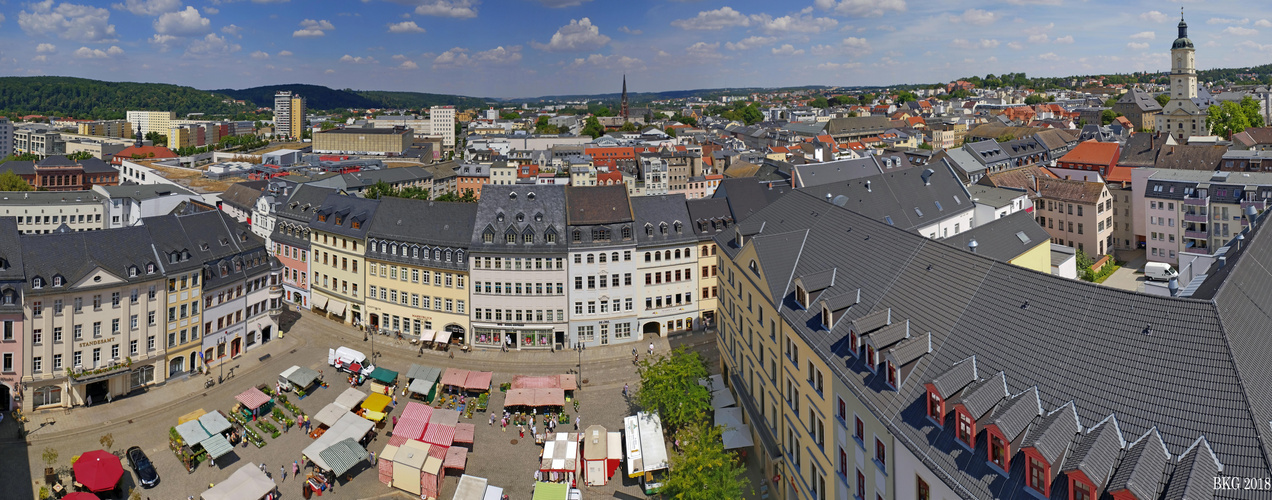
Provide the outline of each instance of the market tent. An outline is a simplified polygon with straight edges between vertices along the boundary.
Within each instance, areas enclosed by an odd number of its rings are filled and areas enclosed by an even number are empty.
[[[437,497],[440,492],[441,481],[443,476],[442,468],[443,460],[431,455],[425,461],[421,471],[421,484],[422,494],[433,497]]]
[[[475,391],[486,391],[490,390],[493,372],[470,371],[464,386],[466,390]]]
[[[742,409],[735,407],[716,409],[713,423],[717,426],[723,426],[722,439],[725,449],[735,449],[749,447],[755,445],[751,436],[750,427],[742,422]]]
[[[195,420],[206,414],[206,411],[202,409],[198,409],[193,411],[178,418],[177,421],[178,424],[183,424],[190,421]]]
[[[378,474],[378,479],[387,486],[392,486],[393,476],[393,470],[396,453],[399,447],[391,444],[387,444],[379,455],[376,463]]]
[[[532,500],[566,500],[568,493],[568,484],[562,483],[535,482]]]
[[[463,474],[459,481],[454,495],[452,500],[484,500],[488,482],[487,479]]]
[[[198,421],[209,435],[216,435],[231,430],[231,424],[220,411],[215,411],[201,416]]]
[[[453,441],[457,443],[470,444],[474,444],[475,432],[475,425],[470,423],[460,423],[455,426],[455,432]]]
[[[370,374],[370,378],[380,382],[385,385],[392,385],[396,380],[399,374],[395,371],[380,367],[376,367]]]
[[[372,430],[374,424],[370,421],[351,413],[346,413],[320,437],[303,450],[302,454],[323,469],[330,469],[329,464],[325,462],[321,456],[321,452],[338,442],[347,439],[352,439],[356,442],[360,442],[365,435]]]
[[[548,388],[544,389],[537,389],[535,392],[535,407],[556,406],[564,406],[565,402],[564,395],[564,390],[559,388]]]
[[[456,447],[454,446],[447,449],[443,465],[444,468],[449,469],[464,470],[466,467],[467,454],[468,450],[463,447]]]
[[[534,406],[534,389],[510,389],[505,396],[504,406]]]
[[[412,380],[408,386],[408,390],[411,392],[422,396],[426,399],[431,399],[434,394],[434,389],[436,386],[435,380],[421,379]]]
[[[564,374],[558,376],[559,380],[560,388],[565,391],[573,391],[578,389],[576,380],[576,375],[572,374]]]
[[[318,423],[329,427],[335,424],[343,415],[348,414],[350,410],[348,408],[341,406],[337,403],[330,403],[319,412],[312,418]]]
[[[457,410],[443,409],[435,409],[433,412],[429,421],[429,425],[444,425],[454,427],[458,422],[460,414]]]
[[[260,499],[275,489],[275,484],[255,463],[247,463],[222,482],[201,494],[201,500],[255,500]]]
[[[605,428],[599,425],[593,425],[586,428],[584,434],[583,453],[586,464],[585,468],[587,484],[592,485],[603,485],[607,483],[608,477],[606,463],[609,443],[608,434]]]
[[[369,411],[382,412],[392,401],[392,397],[382,394],[371,394],[362,402],[361,407]]]
[[[465,384],[469,375],[469,371],[455,368],[447,368],[442,376],[441,383],[444,386],[464,387]]]
[[[178,434],[187,445],[192,447],[208,438],[209,434],[198,420],[194,420],[178,425],[176,428]]]
[[[429,457],[430,445],[417,441],[407,441],[398,448],[393,457],[394,464],[392,477],[394,487],[416,495],[421,494],[421,483],[422,469],[425,462]]]
[[[327,469],[331,471],[338,476],[344,474],[359,462],[368,459],[367,452],[353,438],[345,438],[320,451],[319,455],[328,465]]]
[[[503,500],[503,489],[499,487],[488,484],[484,495],[482,500]]]
[[[253,387],[236,396],[236,400],[237,400],[249,409],[254,410],[269,402],[272,399],[267,395],[255,387]]]
[[[727,387],[721,390],[713,391],[711,398],[712,407],[717,409],[724,408],[736,405],[736,401],[730,390]]]
[[[73,470],[75,481],[83,485],[87,489],[93,492],[109,491],[115,488],[123,474],[123,468],[119,457],[103,450],[96,450],[83,454],[73,465]]]
[[[511,389],[517,389],[558,388],[567,391],[577,390],[576,377],[572,374],[562,374],[564,375],[542,376],[532,376],[518,375],[513,378],[511,382]]]
[[[575,472],[579,469],[578,440],[579,433],[563,433],[557,433],[549,442],[545,440],[540,467],[540,471],[563,472]]]
[[[347,410],[351,410],[357,407],[367,396],[367,394],[354,388],[348,388],[341,395],[337,397],[334,403],[335,404],[345,408]]]
[[[295,387],[303,389],[309,387],[319,376],[318,372],[310,368],[297,366],[296,369],[286,376],[287,380],[292,383]]]
[[[408,370],[406,377],[411,380],[421,379],[436,382],[438,378],[442,374],[442,369],[438,368],[416,364],[412,364]]]
[[[363,410],[362,417],[368,420],[375,422],[380,422],[388,415],[384,412],[374,411],[368,410]]]
[[[207,451],[210,458],[215,459],[219,458],[227,454],[233,450],[232,445],[227,441],[225,437],[219,434],[214,434],[199,443],[202,448]]]
[[[423,436],[425,428],[427,427],[427,421],[413,418],[400,418],[392,431],[393,437],[402,436],[411,439],[419,439]]]
[[[450,425],[446,425],[430,424],[426,429],[422,439],[424,442],[440,446],[447,447],[452,446],[455,433],[454,427]]]
[[[415,402],[407,402],[400,417],[402,419],[414,419],[429,422],[433,412],[433,407]]]

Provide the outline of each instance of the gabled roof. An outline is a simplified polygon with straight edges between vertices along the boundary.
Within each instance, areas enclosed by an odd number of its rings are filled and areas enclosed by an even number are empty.
[[[1220,166],[1224,155],[1227,151],[1227,147],[1222,145],[1166,145],[1161,148],[1154,166],[1164,169],[1199,170],[1217,170]]]
[[[631,205],[636,224],[635,236],[638,247],[692,242],[697,240],[683,194],[634,197],[631,201]],[[655,229],[651,235],[642,229],[647,223]],[[665,224],[666,232],[661,230]]]
[[[396,241],[466,248],[470,243],[478,206],[474,203],[448,202],[388,197],[381,198],[367,233],[367,238],[380,238]]]
[[[1039,195],[1048,198],[1086,204],[1094,204],[1099,202],[1101,195],[1106,188],[1105,183],[1062,179],[1046,179],[1039,182]]]
[[[995,425],[1009,442],[1015,442],[1029,427],[1034,420],[1043,414],[1037,387],[1034,386],[1000,403],[986,418],[985,425]]]
[[[1162,108],[1151,93],[1142,91],[1136,89],[1132,89],[1119,98],[1116,104],[1127,104],[1137,106],[1141,112],[1159,112]]]
[[[993,186],[1023,189],[1036,196],[1038,186],[1044,181],[1059,178],[1049,170],[1039,165],[1033,165],[1025,167],[1008,170],[988,175],[978,182]]]
[[[379,204],[378,200],[361,198],[337,192],[328,194],[319,208],[315,210],[309,224],[314,231],[324,231],[360,239],[364,239]],[[354,228],[355,222],[358,227]]]
[[[1204,436],[1198,438],[1189,449],[1181,455],[1173,470],[1168,487],[1163,496],[1163,500],[1190,500],[1196,498],[1211,498],[1214,494],[1214,478],[1218,477],[1224,469],[1214,454],[1208,441]]]
[[[960,404],[965,408],[973,419],[978,421],[984,417],[1009,395],[1004,372],[999,371],[993,377],[969,385],[960,399],[954,403]]]
[[[1115,416],[1111,414],[1091,428],[1082,436],[1081,440],[1064,462],[1060,472],[1081,471],[1099,490],[1108,482],[1121,452],[1126,446]]]
[[[1022,210],[941,240],[960,251],[969,251],[969,246],[972,241],[976,242],[976,253],[1005,263],[1041,245],[1050,244],[1050,234],[1038,224],[1031,213]]]
[[[1114,164],[1119,156],[1119,144],[1115,142],[1100,142],[1093,140],[1089,140],[1080,143],[1057,161],[1061,162],[1105,166]]]
[[[950,168],[940,165],[930,165],[925,169],[914,168],[864,177],[845,182],[820,185],[800,189],[832,203],[874,219],[912,231],[950,217],[956,216],[974,208],[962,183]]]
[[[1107,491],[1112,492],[1127,490],[1140,499],[1157,499],[1160,492],[1164,473],[1171,457],[1156,427],[1152,427],[1126,448],[1126,452],[1117,464],[1116,469],[1109,481]]]
[[[891,309],[882,309],[870,313],[858,318],[851,320],[850,324],[853,330],[861,335],[867,334],[888,325],[892,324]]]
[[[229,186],[219,197],[222,202],[240,210],[248,211],[252,210],[256,202],[263,194],[261,190],[253,188],[236,183]]]
[[[971,386],[978,380],[978,375],[975,355],[954,364],[945,371],[934,378],[930,382],[940,397],[945,400]]]
[[[992,164],[1009,159],[1009,155],[1005,152],[999,143],[993,139],[989,139],[975,142],[970,142],[964,145],[964,149],[974,158],[979,162],[986,165]]]
[[[567,219],[569,226],[620,223],[634,221],[632,207],[628,198],[626,186],[620,185],[610,186],[570,186],[565,188],[565,199],[567,211]]]
[[[1052,467],[1053,478],[1059,471],[1063,460],[1067,455],[1076,436],[1083,430],[1072,401],[1058,408],[1053,410],[1040,420],[1037,425],[1030,428],[1024,439],[1023,447],[1033,447]]]

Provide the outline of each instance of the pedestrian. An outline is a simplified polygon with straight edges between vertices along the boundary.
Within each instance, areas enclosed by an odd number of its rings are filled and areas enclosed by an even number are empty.
[[[492,426],[493,428],[493,422],[495,418],[494,414],[492,412],[489,417],[489,426]]]
[[[298,462],[294,461],[293,464],[293,476],[298,478],[299,466]]]
[[[632,349],[632,352],[634,359],[637,355],[637,350],[634,346]]]
[[[578,430],[580,426],[580,419],[581,419],[580,415],[576,415],[575,419],[574,420],[574,426],[575,430]]]
[[[280,475],[281,479],[280,482],[285,482],[286,477],[286,473],[285,466],[280,465]]]
[[[92,398],[90,394],[86,399],[86,406],[92,406]]]
[[[519,436],[520,438],[524,438],[524,427],[520,425],[518,425]]]
[[[622,394],[626,398],[628,394],[628,384],[626,383],[625,382]]]
[[[393,416],[392,419],[393,427],[396,428],[398,423],[398,418],[397,416]]]
[[[654,344],[651,342],[649,345],[649,355],[652,355],[654,351]]]
[[[262,462],[259,467],[262,472],[265,472],[266,470],[266,465]]]

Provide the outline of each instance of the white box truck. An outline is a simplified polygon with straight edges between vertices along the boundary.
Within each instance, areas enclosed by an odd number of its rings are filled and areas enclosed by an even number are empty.
[[[329,364],[339,370],[363,375],[368,377],[375,367],[367,362],[367,357],[361,352],[342,346],[334,349],[329,349]]]

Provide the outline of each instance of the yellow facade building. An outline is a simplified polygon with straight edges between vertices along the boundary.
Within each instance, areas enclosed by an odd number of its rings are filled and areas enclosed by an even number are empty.
[[[365,318],[363,307],[366,280],[364,256],[366,235],[369,224],[375,213],[378,202],[341,193],[334,193],[327,196],[310,221],[311,255],[310,265],[311,279],[311,309],[315,312],[347,324],[362,326]]]

